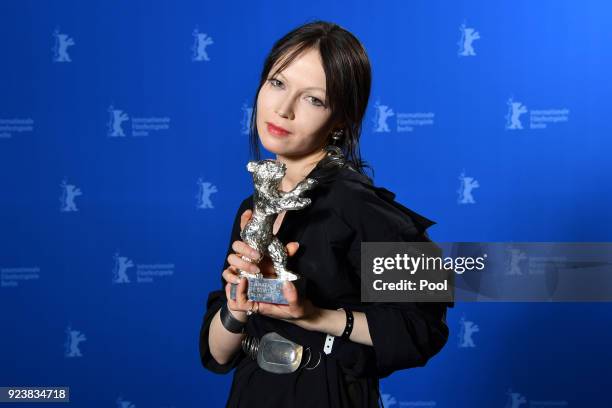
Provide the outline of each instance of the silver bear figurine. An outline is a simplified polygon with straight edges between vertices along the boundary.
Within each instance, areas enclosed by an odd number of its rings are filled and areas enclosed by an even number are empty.
[[[288,270],[286,265],[288,256],[284,245],[273,233],[273,225],[277,214],[285,210],[299,210],[311,204],[311,198],[301,197],[302,193],[310,189],[317,184],[317,179],[307,178],[300,182],[290,192],[284,192],[279,189],[279,185],[286,172],[286,165],[279,161],[267,159],[259,161],[250,161],[247,165],[247,170],[253,174],[254,185],[255,189],[253,199],[254,207],[252,217],[245,226],[240,235],[242,240],[261,254],[260,261],[266,253],[272,260],[277,279],[292,281],[298,279],[299,275]],[[249,278],[264,279],[262,272],[255,274],[239,269],[239,274]],[[251,262],[250,258],[242,255],[242,259]]]

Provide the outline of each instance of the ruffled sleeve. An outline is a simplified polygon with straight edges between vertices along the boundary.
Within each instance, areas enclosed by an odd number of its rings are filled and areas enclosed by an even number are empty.
[[[209,292],[206,304],[207,309],[204,315],[201,327],[199,339],[199,350],[201,361],[203,367],[217,374],[223,374],[227,373],[237,366],[240,361],[246,356],[240,349],[226,364],[220,364],[215,360],[211,354],[208,340],[210,325],[214,316],[220,309],[223,303],[227,301],[225,290],[226,281],[221,276],[221,289]],[[233,251],[231,247],[233,242],[240,239],[240,218],[243,212],[250,207],[250,197],[242,202],[235,216],[227,251],[222,268],[218,272],[219,276],[229,265],[227,258]]]
[[[399,302],[395,303],[364,303],[362,309],[365,313],[376,359],[378,377],[383,378],[398,370],[421,366],[441,350],[448,340],[449,332],[446,322],[446,311],[448,306],[453,307],[454,303],[412,302]],[[374,186],[367,183],[352,180],[343,182],[343,187],[337,188],[338,215],[354,233],[348,246],[347,259],[350,270],[361,278],[361,242],[431,242],[425,230],[435,223],[394,201],[395,194],[386,189]]]

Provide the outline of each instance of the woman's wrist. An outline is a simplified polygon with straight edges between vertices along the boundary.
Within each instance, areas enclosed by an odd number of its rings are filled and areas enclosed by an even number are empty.
[[[228,306],[228,310],[231,315],[237,320],[238,320],[243,323],[246,323],[248,319],[248,316],[245,311],[233,310]]]
[[[333,335],[334,336],[340,336],[344,330],[346,317],[344,310],[335,310],[320,308],[317,307],[312,315],[308,318],[298,319],[294,320],[295,324],[305,329],[313,331],[317,331]]]

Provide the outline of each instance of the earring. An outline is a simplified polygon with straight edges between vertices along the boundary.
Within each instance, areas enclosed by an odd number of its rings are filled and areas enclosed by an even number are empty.
[[[333,132],[331,137],[331,141],[325,148],[326,153],[327,151],[327,156],[331,158],[333,162],[334,162],[341,166],[344,164],[344,154],[343,154],[340,141],[344,132],[343,128]]]
[[[341,130],[337,130],[332,133],[332,144],[334,145],[338,145],[343,134],[343,129],[339,129]]]

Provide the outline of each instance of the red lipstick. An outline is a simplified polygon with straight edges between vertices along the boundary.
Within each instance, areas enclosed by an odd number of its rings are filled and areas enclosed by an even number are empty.
[[[268,131],[270,133],[277,136],[285,136],[292,133],[281,127],[277,126],[270,122],[266,122]]]

